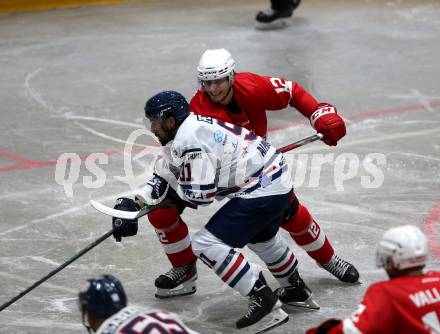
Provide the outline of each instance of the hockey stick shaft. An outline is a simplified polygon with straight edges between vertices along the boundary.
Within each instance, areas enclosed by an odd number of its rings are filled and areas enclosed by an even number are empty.
[[[113,234],[113,230],[110,230],[83,249],[78,252],[74,255],[67,261],[36,282],[31,286],[17,295],[7,302],[0,306],[0,312],[24,296],[44,282],[48,280],[49,278],[53,276],[73,262],[86,253],[106,239]]]
[[[278,149],[279,152],[284,153],[297,148],[305,145],[315,141],[320,140],[323,138],[323,135],[319,133],[311,136],[310,136],[298,141],[285,146]]]

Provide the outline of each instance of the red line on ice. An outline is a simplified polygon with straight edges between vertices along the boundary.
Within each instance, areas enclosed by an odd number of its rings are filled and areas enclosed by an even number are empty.
[[[0,156],[13,161],[17,163],[9,166],[0,167],[0,173],[5,172],[13,172],[21,170],[31,169],[39,167],[43,167],[47,166],[56,165],[58,160],[36,161],[30,160],[5,150],[0,150]],[[112,156],[119,155],[123,154],[124,150],[121,149],[117,150],[113,150],[101,152],[108,156]],[[89,156],[89,154],[80,155],[80,160],[83,161]],[[61,160],[57,163],[67,164],[69,159],[64,160],[66,161]],[[140,148],[134,148],[133,151],[137,152],[141,150]]]
[[[39,161],[35,161],[27,159],[16,154],[5,150],[0,150],[0,157],[4,157],[7,159],[18,162],[10,166],[0,167],[0,173],[5,172],[10,172],[54,165],[57,163],[57,160]],[[427,110],[427,105],[421,104],[416,105],[389,109],[369,112],[364,112],[348,117],[344,117],[349,121],[358,121],[370,118],[378,118],[397,113],[422,111]],[[299,123],[294,124],[289,124],[281,126],[269,128],[267,132],[276,132],[289,129],[301,128],[311,126],[307,123]],[[102,152],[108,155],[118,155],[123,154],[123,150],[113,150],[106,152]],[[429,103],[429,107],[434,108],[440,107],[440,101],[436,101]],[[81,156],[81,160],[86,160],[87,155]]]

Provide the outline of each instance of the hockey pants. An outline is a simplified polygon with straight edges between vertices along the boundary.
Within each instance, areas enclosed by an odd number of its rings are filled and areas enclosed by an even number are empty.
[[[316,221],[312,217],[306,207],[300,204],[294,193],[292,193],[289,208],[286,213],[284,219],[284,224],[280,226],[287,231],[299,246],[300,246],[314,259],[319,263],[324,264],[329,262],[334,254],[334,250],[324,232]],[[148,219],[155,229],[159,239],[168,258],[173,267],[177,267],[185,265],[195,261],[196,257],[193,253],[187,226],[180,216],[179,210],[175,207],[156,209],[148,214]]]

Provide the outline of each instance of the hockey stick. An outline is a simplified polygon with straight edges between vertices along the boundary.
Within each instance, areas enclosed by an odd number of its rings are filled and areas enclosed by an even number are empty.
[[[315,141],[320,140],[323,138],[323,135],[319,133],[314,135],[313,135],[288,145],[284,146],[277,150],[280,151],[278,152],[284,153],[297,148],[303,146],[307,144]]]
[[[131,220],[139,218],[147,214],[154,209],[155,209],[155,206],[151,206],[145,205],[145,206],[140,209],[142,210],[132,212],[119,210],[108,207],[96,201],[92,200],[90,200],[90,204],[98,211],[105,214],[113,217]]]
[[[18,300],[31,291],[50,278],[83,255],[102,242],[112,235],[113,231],[114,230],[110,230],[83,249],[74,255],[67,261],[36,282],[31,286],[17,295],[7,302],[0,306],[0,312]]]
[[[94,200],[90,200],[89,204],[90,203],[94,208],[100,212],[113,217],[131,220],[139,218],[147,214],[156,208],[155,206],[151,206],[145,205],[141,210],[132,212],[119,210],[108,207]],[[277,151],[284,153],[315,141],[320,140],[324,137],[319,133],[314,135],[310,136],[298,141],[282,147]]]

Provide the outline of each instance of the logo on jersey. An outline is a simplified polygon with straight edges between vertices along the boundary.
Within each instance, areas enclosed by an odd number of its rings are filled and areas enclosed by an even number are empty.
[[[225,136],[223,132],[219,130],[218,130],[214,132],[214,139],[216,143],[221,143],[223,141],[224,137]]]
[[[266,188],[268,186],[272,183],[271,179],[267,176],[263,174],[259,176],[259,183],[260,183],[262,188]]]
[[[235,143],[232,143],[233,148],[234,146],[234,151],[233,152],[235,153],[237,149],[238,143],[238,141],[235,141]]]
[[[248,150],[248,146],[245,146],[241,148],[242,150],[242,155],[240,156],[244,157],[249,153]]]

